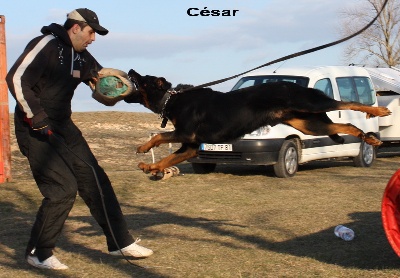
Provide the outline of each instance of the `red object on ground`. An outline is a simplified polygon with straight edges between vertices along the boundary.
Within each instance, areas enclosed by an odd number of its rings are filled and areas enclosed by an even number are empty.
[[[382,203],[381,212],[382,219],[383,225],[386,235],[389,242],[396,254],[400,257],[400,193],[400,168],[393,175],[389,181],[384,192]]]

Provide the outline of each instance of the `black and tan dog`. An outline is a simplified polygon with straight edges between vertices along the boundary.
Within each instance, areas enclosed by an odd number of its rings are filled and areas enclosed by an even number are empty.
[[[170,91],[172,85],[165,78],[146,75],[142,76],[131,69],[128,74],[135,83],[139,89],[124,99],[129,103],[140,103],[152,111],[171,121],[174,126],[174,131],[158,134],[145,144],[137,148],[137,153],[144,153],[156,146],[167,143],[183,143],[177,151],[158,162],[151,164],[139,163],[139,168],[154,175],[168,167],[175,165],[190,158],[197,156],[198,147],[202,143],[221,143],[231,141],[266,125],[286,124],[308,135],[327,135],[337,143],[343,143],[344,139],[337,134],[341,133],[352,135],[360,138],[370,145],[377,146],[383,143],[373,135],[367,134],[351,124],[343,124],[333,123],[326,114],[326,112],[336,110],[352,110],[366,112],[366,117],[385,116],[392,114],[386,107],[373,107],[354,102],[343,102],[334,100],[315,89],[302,87],[293,83],[283,82],[269,83],[225,93],[214,91],[208,88],[189,90],[182,93]]]

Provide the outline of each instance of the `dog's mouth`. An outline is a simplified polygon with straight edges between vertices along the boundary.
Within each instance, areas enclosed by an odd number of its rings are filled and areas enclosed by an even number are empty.
[[[139,90],[139,83],[137,79],[135,77],[131,76],[128,75],[129,80],[131,81],[134,86],[134,90],[137,90],[135,91]]]

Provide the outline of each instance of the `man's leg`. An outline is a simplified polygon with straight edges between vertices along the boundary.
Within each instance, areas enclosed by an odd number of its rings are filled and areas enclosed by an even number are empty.
[[[27,255],[33,251],[33,249],[40,262],[52,256],[52,251],[60,234],[65,221],[74,203],[77,192],[77,184],[74,176],[70,168],[67,163],[68,157],[62,157],[55,147],[45,138],[29,137],[29,145],[28,158],[33,175],[40,191],[44,198],[37,214],[35,222],[32,229],[27,251]]]
[[[98,165],[98,161],[94,156],[82,134],[71,120],[61,130],[64,142],[68,147],[70,153],[73,158],[73,170],[77,183],[79,195],[84,201],[90,210],[92,215],[101,227],[106,237],[107,243],[109,250],[114,250],[118,249],[113,238],[112,233],[113,233],[118,244],[121,248],[129,245],[134,242],[133,238],[130,234],[118,201],[109,179],[103,169]],[[110,230],[105,213],[106,209],[112,230]],[[103,206],[103,202],[102,197],[103,195],[105,207]]]

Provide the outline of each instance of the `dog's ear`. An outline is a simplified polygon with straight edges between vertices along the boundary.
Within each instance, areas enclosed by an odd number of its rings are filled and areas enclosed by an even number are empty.
[[[161,77],[159,77],[158,79],[157,77],[156,83],[157,87],[161,90],[167,90],[171,89],[172,85],[170,82],[168,82],[165,78]]]

